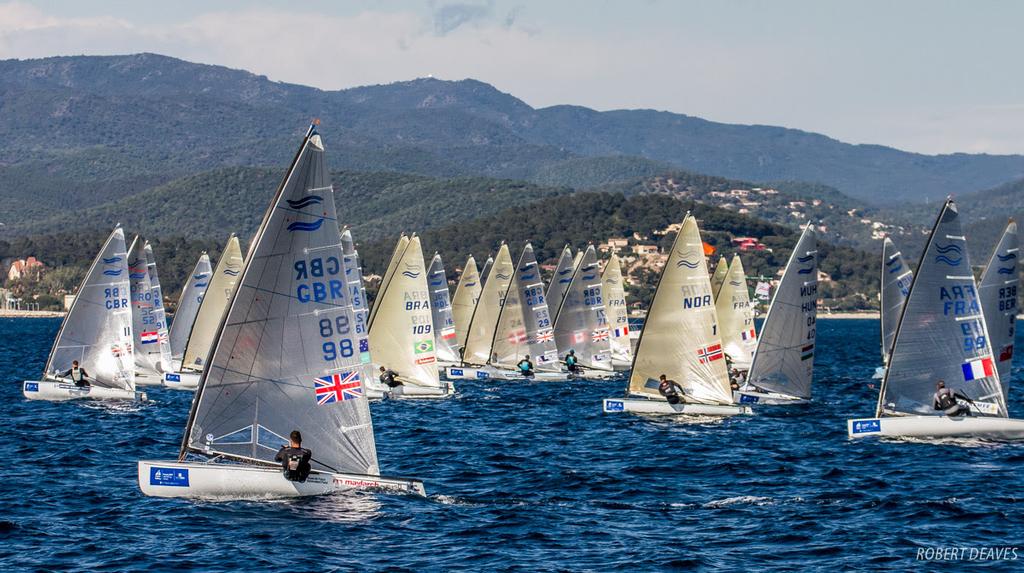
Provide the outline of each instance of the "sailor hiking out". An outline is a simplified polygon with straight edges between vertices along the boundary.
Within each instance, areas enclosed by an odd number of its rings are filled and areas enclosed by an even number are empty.
[[[526,355],[517,365],[521,375],[528,377],[534,377],[534,364],[530,360],[530,356]]]
[[[76,387],[86,387],[90,386],[89,375],[85,369],[80,366],[78,361],[74,360],[72,363],[72,367],[63,373],[61,377],[70,378]]]
[[[581,370],[578,364],[578,360],[575,354],[575,349],[570,349],[567,355],[565,356],[564,361],[570,373],[578,374]]]
[[[290,434],[290,444],[286,446],[282,446],[275,457],[275,461],[282,463],[283,474],[287,480],[299,482],[305,482],[309,475],[311,470],[311,450],[300,447],[302,439],[301,434],[298,430],[293,430]]]
[[[403,382],[397,379],[398,373],[391,369],[387,369],[383,366],[381,366],[379,379],[381,383],[386,385],[390,388],[394,388],[399,386],[403,386]]]
[[[940,380],[937,384],[937,389],[934,395],[933,406],[935,410],[940,410],[951,416],[971,416],[970,407],[958,402],[958,399],[963,400],[969,403],[973,402],[970,398],[958,391],[954,391],[946,387],[944,381]]]
[[[680,403],[684,393],[683,389],[676,381],[668,379],[666,374],[660,375],[659,392],[661,395],[665,397],[669,404],[675,405]]]

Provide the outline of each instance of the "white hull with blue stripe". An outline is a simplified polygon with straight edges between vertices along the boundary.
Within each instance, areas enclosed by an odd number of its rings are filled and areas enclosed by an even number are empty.
[[[201,376],[201,372],[174,372],[172,373],[164,373],[162,379],[163,386],[174,389],[183,390],[194,390],[198,388],[199,383]]]
[[[566,372],[559,372],[535,371],[533,376],[529,377],[524,376],[517,371],[511,370],[499,369],[492,367],[473,368],[469,367],[451,367],[445,369],[445,377],[449,380],[477,380],[538,381],[566,381],[577,378]]]
[[[978,438],[1004,440],[1024,440],[1024,420],[989,416],[954,416],[938,415],[934,416],[889,416],[877,418],[852,419],[847,421],[848,438],[887,437],[897,438],[906,437],[947,438]]]
[[[296,482],[286,479],[279,468],[239,464],[142,460],[138,462],[138,480],[141,491],[148,496],[172,498],[190,498],[211,499],[282,498],[319,495],[355,490],[385,491],[425,496],[425,488],[421,481],[412,479],[315,471],[303,482]]]
[[[428,399],[447,398],[453,396],[455,392],[454,383],[442,381],[440,387],[434,387],[419,385],[403,381],[403,385],[391,388],[374,380],[364,383],[364,391],[368,399],[372,400],[393,399]]]
[[[23,381],[23,393],[26,398],[31,400],[64,401],[82,399],[117,400],[146,400],[146,394],[124,389],[104,387],[95,385],[80,387],[69,381],[63,380],[44,380],[40,381]]]
[[[751,407],[744,405],[726,405],[687,403],[671,404],[664,400],[637,398],[626,398],[614,399],[603,399],[603,413],[631,413],[661,415],[727,416],[742,415],[748,415],[753,413]]]

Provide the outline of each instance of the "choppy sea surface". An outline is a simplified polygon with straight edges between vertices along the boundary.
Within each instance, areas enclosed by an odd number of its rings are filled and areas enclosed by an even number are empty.
[[[929,565],[916,560],[925,549],[958,548],[959,567],[1011,570],[1024,565],[1024,445],[975,441],[947,442],[847,441],[845,419],[872,415],[877,393],[869,379],[879,360],[876,320],[821,320],[818,331],[815,401],[806,406],[761,408],[752,416],[711,423],[601,414],[601,398],[622,395],[623,381],[552,383],[463,383],[450,401],[375,402],[372,409],[382,472],[423,479],[429,498],[376,494],[344,494],[286,501],[201,502],[145,498],[136,487],[136,460],[176,457],[192,394],[151,388],[149,404],[129,405],[30,402],[22,398],[20,380],[39,377],[59,320],[0,319],[0,399],[4,403],[0,436],[0,459],[5,462],[0,490],[0,570],[149,570],[414,571],[632,571],[697,569],[727,571],[904,570]],[[1024,392],[1012,388],[1010,414],[1024,418]],[[1001,547],[1018,547],[1009,560],[990,560]]]

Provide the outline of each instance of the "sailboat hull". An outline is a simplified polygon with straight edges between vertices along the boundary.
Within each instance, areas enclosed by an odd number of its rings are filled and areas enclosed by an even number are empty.
[[[771,392],[762,392],[741,390],[733,392],[734,399],[737,403],[744,404],[773,405],[790,405],[803,404],[809,402],[808,399]]]
[[[135,382],[137,386],[158,386],[162,385],[163,375],[156,372],[150,372],[136,371]]]
[[[385,385],[375,382],[367,382],[364,386],[367,398],[372,400],[391,399],[441,399],[453,396],[455,392],[454,385],[449,382],[442,382],[440,387],[434,387],[406,384],[391,389]]]
[[[546,381],[557,382],[566,381],[576,378],[565,372],[557,372],[535,371],[534,376],[528,378],[513,370],[500,369],[489,367],[475,368],[461,367],[445,369],[445,377],[450,380],[494,380],[517,381]]]
[[[79,387],[68,381],[58,380],[45,380],[41,381],[23,381],[23,393],[26,398],[31,400],[60,401],[83,399],[114,400],[146,400],[145,394],[127,390],[97,386]]]
[[[199,372],[174,372],[164,374],[162,380],[163,386],[170,388],[181,390],[194,390],[198,387],[201,375]]]
[[[388,491],[426,496],[422,481],[412,479],[313,471],[305,482],[295,482],[287,480],[279,469],[268,467],[194,462],[158,461],[142,460],[138,462],[138,480],[141,491],[147,496],[173,498],[237,499],[243,498],[281,498],[320,495],[353,490]]]
[[[753,413],[749,406],[741,405],[721,405],[682,403],[674,405],[662,400],[657,400],[633,398],[623,399],[603,399],[603,413],[631,413],[665,415],[731,416],[736,415],[748,415]]]
[[[871,437],[931,437],[936,438],[951,437],[1019,440],[1024,438],[1024,420],[995,417],[967,416],[950,417],[946,416],[894,416],[877,418],[853,419],[847,421],[848,437],[852,439]]]

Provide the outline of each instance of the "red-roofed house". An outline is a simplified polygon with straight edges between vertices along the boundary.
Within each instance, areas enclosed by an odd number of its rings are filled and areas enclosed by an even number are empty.
[[[42,271],[44,267],[43,263],[35,258],[33,255],[25,259],[20,259],[13,262],[9,270],[8,276],[8,280],[15,280],[23,278],[27,276],[38,276]]]

